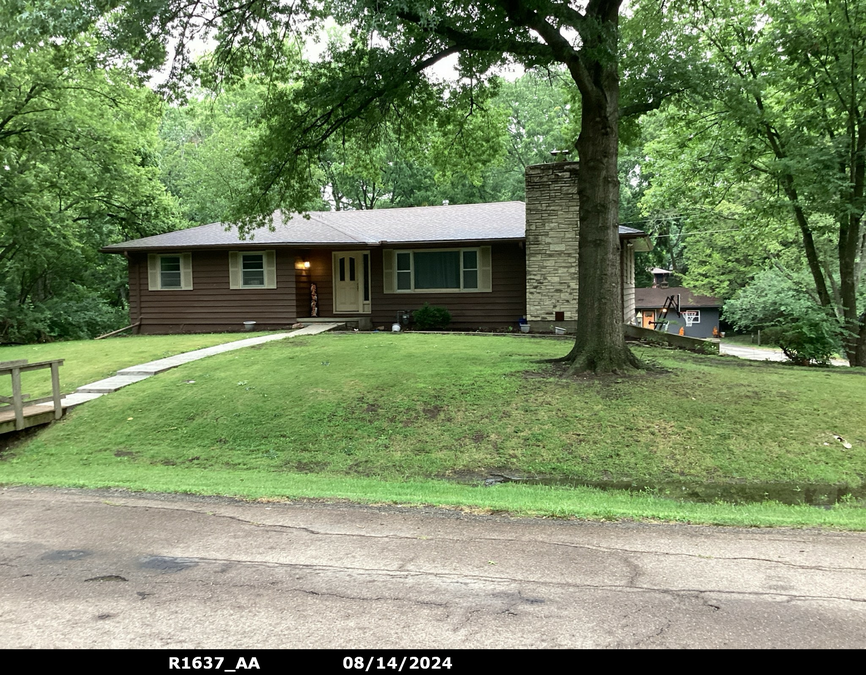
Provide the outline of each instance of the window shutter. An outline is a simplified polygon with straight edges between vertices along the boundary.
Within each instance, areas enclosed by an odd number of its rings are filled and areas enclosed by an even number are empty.
[[[160,290],[159,273],[159,257],[155,254],[148,254],[148,291]]]
[[[180,255],[181,261],[181,290],[193,290],[193,281],[191,257],[191,253],[183,253]]]
[[[389,249],[383,251],[383,271],[384,293],[395,293],[395,251]]]
[[[276,277],[276,271],[275,250],[270,250],[263,253],[265,281],[265,288],[272,289],[277,288]]]
[[[478,291],[492,292],[492,276],[491,247],[488,246],[479,248],[479,276]]]
[[[240,256],[238,252],[229,252],[229,273],[230,289],[239,289],[241,285],[240,260]]]

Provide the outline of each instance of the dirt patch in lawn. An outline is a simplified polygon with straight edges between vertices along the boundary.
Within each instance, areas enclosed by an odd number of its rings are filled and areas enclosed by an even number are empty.
[[[574,375],[568,375],[569,363],[558,362],[542,362],[542,367],[538,369],[523,371],[521,376],[525,379],[568,379],[583,382],[598,382],[604,384],[614,384],[641,379],[659,377],[670,375],[672,371],[650,364],[645,370],[636,370],[620,374],[604,374],[582,373]]]
[[[769,502],[776,502],[792,505],[812,505],[818,507],[830,507],[838,502],[866,506],[866,481],[857,487],[846,484],[757,482],[706,482],[668,481],[656,483],[624,480],[577,480],[561,477],[532,475],[507,469],[494,468],[485,470],[463,471],[439,477],[444,480],[481,487],[491,487],[506,483],[517,483],[558,487],[588,487],[606,490],[620,490],[645,493],[662,498],[701,503],[714,503],[719,502],[739,504]]]
[[[439,417],[444,407],[437,405],[432,406],[423,408],[422,411],[427,418],[431,420],[435,420]]]

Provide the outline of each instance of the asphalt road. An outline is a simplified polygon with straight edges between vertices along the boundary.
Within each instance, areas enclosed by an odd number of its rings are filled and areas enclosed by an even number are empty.
[[[822,531],[719,528],[650,524],[539,520],[469,515],[449,510],[306,503],[246,503],[227,499],[15,487],[0,490],[0,648],[406,648],[757,647],[866,647],[866,534]]]

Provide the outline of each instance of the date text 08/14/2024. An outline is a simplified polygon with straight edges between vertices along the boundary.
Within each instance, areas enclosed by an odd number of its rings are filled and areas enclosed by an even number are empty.
[[[373,657],[364,658],[360,656],[356,657],[346,656],[343,660],[343,669],[348,670],[361,670],[367,672],[371,670],[393,670],[399,672],[406,670],[450,670],[452,666],[450,656],[443,658],[436,656],[431,656]]]

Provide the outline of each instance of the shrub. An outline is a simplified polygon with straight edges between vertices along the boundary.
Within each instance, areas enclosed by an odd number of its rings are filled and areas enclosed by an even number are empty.
[[[445,308],[432,306],[425,302],[423,307],[415,311],[413,315],[414,323],[415,327],[421,330],[443,330],[451,323],[451,314]]]
[[[804,280],[799,286],[775,270],[767,270],[758,274],[753,281],[725,303],[724,316],[738,330],[745,331],[762,330],[762,340],[780,347],[788,359],[800,365],[827,364],[833,354],[842,350],[842,327],[832,312],[816,305],[804,290],[808,282]]]
[[[773,269],[759,272],[748,285],[740,290],[724,304],[724,319],[733,325],[736,330],[748,332],[773,326],[784,326],[797,322],[800,317],[814,313],[818,308],[803,289],[808,284],[804,277],[801,284],[796,284]]]
[[[809,365],[813,363],[824,365],[828,364],[832,355],[841,349],[838,326],[834,321],[812,316],[784,325],[767,328],[762,333],[762,338],[769,343],[778,345],[790,361],[799,365]]]

